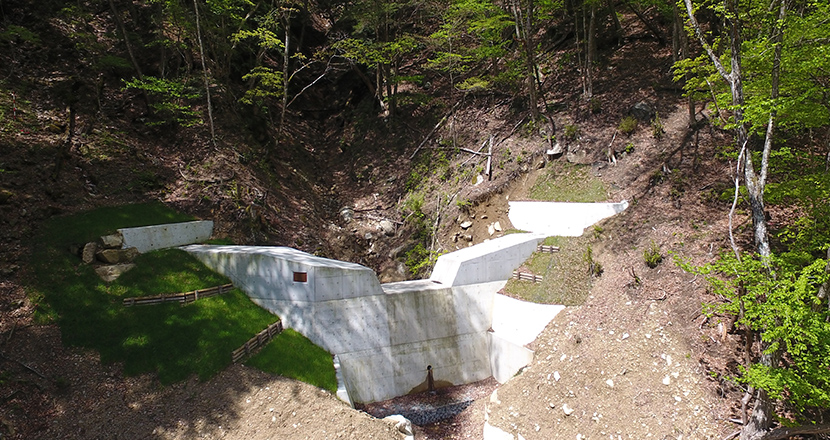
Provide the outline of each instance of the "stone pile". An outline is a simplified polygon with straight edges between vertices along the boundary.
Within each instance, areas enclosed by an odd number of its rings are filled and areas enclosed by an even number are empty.
[[[122,249],[123,243],[123,236],[119,233],[107,235],[101,237],[95,241],[89,242],[81,246],[74,246],[69,250],[74,254],[79,255],[84,263],[93,266],[96,273],[100,277],[107,282],[113,281],[121,275],[135,267],[134,260],[140,253],[137,249],[133,247]]]

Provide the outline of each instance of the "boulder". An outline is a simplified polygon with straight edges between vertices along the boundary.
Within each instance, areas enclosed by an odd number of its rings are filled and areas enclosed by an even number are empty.
[[[101,241],[103,248],[108,249],[118,249],[122,247],[123,243],[123,236],[119,233],[107,235],[101,237]]]
[[[339,213],[342,219],[345,223],[349,223],[354,217],[354,210],[350,207],[344,207],[340,209]]]
[[[412,424],[410,420],[403,416],[398,414],[385,417],[383,420],[391,424],[394,424],[395,428],[402,434],[408,437],[413,436]]]
[[[656,112],[653,107],[652,107],[644,101],[640,101],[633,105],[629,110],[629,114],[635,118],[641,121],[649,122],[653,120],[656,114]]]
[[[132,247],[133,248],[121,249],[105,249],[98,252],[95,255],[98,260],[107,264],[119,264],[132,262],[140,253],[136,248]]]
[[[391,221],[387,220],[381,220],[378,225],[380,230],[384,235],[389,236],[393,236],[395,232],[395,226]]]
[[[91,264],[94,262],[96,254],[98,250],[98,246],[95,242],[90,242],[85,244],[82,250],[81,255],[82,261],[86,264]]]
[[[136,264],[127,263],[123,264],[119,264],[100,266],[96,267],[95,270],[96,274],[102,279],[107,282],[112,282],[124,273],[134,268]]]

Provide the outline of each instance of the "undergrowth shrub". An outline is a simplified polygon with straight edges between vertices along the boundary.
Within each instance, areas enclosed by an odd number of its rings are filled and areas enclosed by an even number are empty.
[[[663,258],[661,251],[658,245],[652,240],[649,246],[643,252],[644,259],[646,263],[649,268],[655,268],[662,262]]]
[[[637,127],[638,123],[637,119],[632,116],[627,116],[621,120],[618,126],[618,131],[626,135],[630,135],[634,132]]]

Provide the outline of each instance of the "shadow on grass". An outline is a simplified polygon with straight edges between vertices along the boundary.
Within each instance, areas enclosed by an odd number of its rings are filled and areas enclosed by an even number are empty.
[[[276,320],[275,316],[251,302],[245,294],[235,289],[229,293],[197,301],[185,306],[174,304],[126,308],[122,306],[122,298],[167,293],[184,292],[228,283],[227,278],[213,272],[185,252],[173,249],[145,254],[136,259],[137,267],[112,283],[106,283],[96,276],[91,266],[85,265],[67,250],[70,243],[83,242],[123,227],[189,219],[156,204],[109,208],[62,219],[50,223],[44,231],[33,261],[33,287],[38,301],[38,315],[41,321],[53,320],[60,324],[64,344],[91,348],[100,352],[102,363],[123,362],[125,374],[156,373],[162,383],[167,384],[185,379],[195,373],[201,380],[211,377],[229,365],[231,351],[245,343],[248,339]]]
[[[337,389],[336,377],[331,355],[323,349],[315,345],[301,334],[291,329],[286,329],[258,353],[245,363],[264,371],[299,380],[319,387],[334,393]]]

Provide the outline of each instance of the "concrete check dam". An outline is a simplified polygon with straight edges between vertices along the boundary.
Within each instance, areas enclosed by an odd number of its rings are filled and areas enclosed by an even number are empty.
[[[318,257],[289,247],[188,245],[181,248],[229,279],[258,305],[280,316],[285,326],[294,329],[334,355],[339,384],[338,397],[349,403],[370,403],[406,394],[424,384],[430,364],[436,383],[465,384],[493,377],[503,384],[532,360],[533,352],[526,348],[564,306],[527,303],[498,294],[512,274],[536,249],[539,242],[548,235],[580,235],[584,228],[625,209],[628,204],[578,204],[527,202],[511,202],[510,220],[515,226],[535,232],[509,235],[440,256],[429,279],[381,284],[373,270],[362,265]],[[176,229],[173,224],[136,228],[152,237],[153,249],[165,247],[152,228]],[[125,228],[125,247],[143,245],[141,235]],[[170,246],[196,242],[179,235]]]

